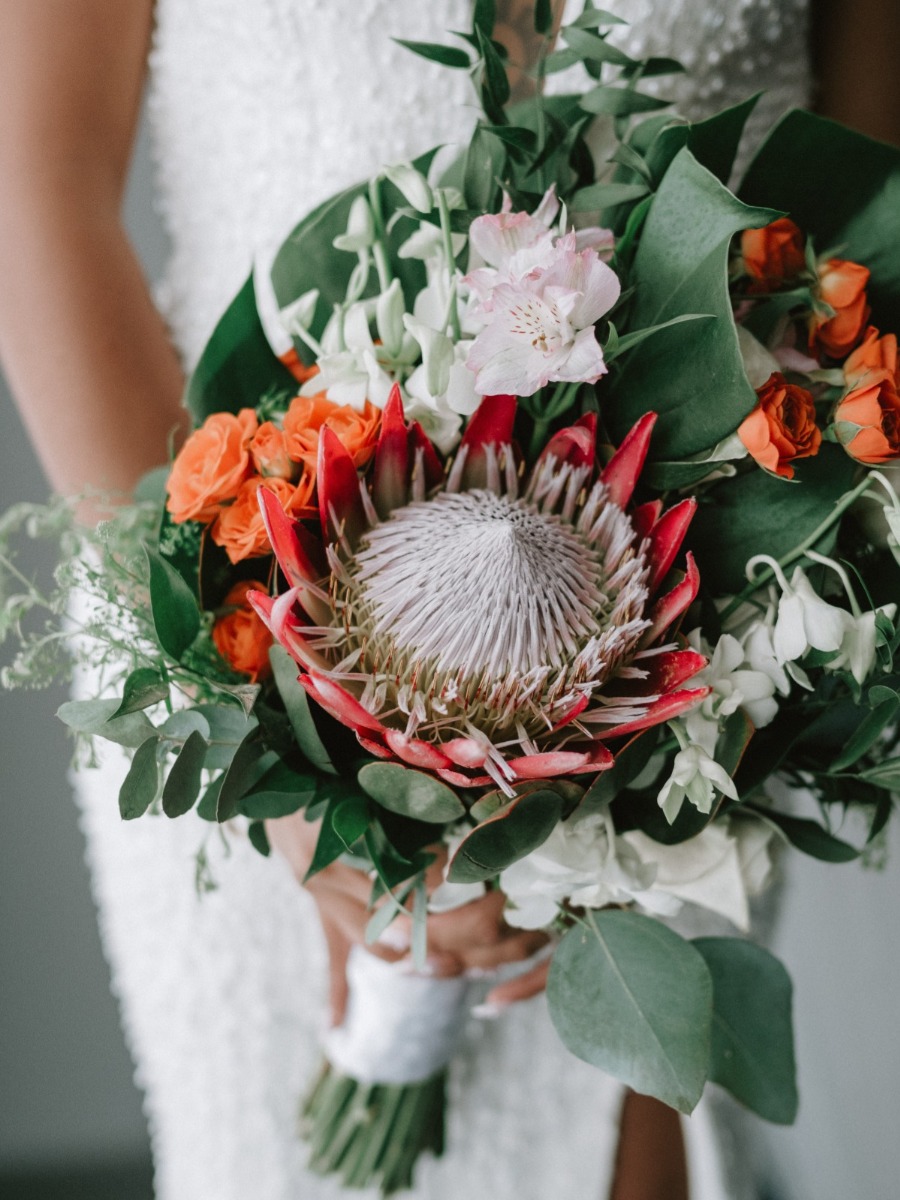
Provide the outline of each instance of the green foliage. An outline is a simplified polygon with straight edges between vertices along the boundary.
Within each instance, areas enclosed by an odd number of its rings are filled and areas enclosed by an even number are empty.
[[[76,733],[99,737],[129,748],[136,748],[154,735],[154,727],[143,712],[134,712],[120,716],[116,715],[121,707],[121,701],[117,699],[101,699],[97,700],[71,701],[63,703],[57,711],[57,717]]]
[[[204,763],[208,747],[206,741],[201,733],[195,730],[189,734],[170,769],[162,790],[162,807],[166,816],[173,818],[183,815],[190,811],[197,799],[200,791]]]
[[[363,767],[358,774],[359,784],[367,794],[389,811],[417,820],[429,823],[442,824],[465,816],[465,808],[453,790],[432,776],[394,763],[374,762]]]
[[[629,280],[635,291],[628,319],[631,329],[650,328],[684,314],[710,313],[716,320],[697,320],[656,333],[645,345],[618,360],[618,370],[611,382],[612,394],[606,416],[613,438],[619,441],[649,406],[659,413],[652,451],[653,458],[680,459],[712,447],[731,433],[757,402],[744,372],[732,314],[728,283],[728,261],[731,239],[738,230],[763,225],[778,215],[769,209],[751,208],[741,203],[685,148],[674,158],[649,208]]]
[[[526,789],[473,829],[460,844],[450,864],[447,878],[454,883],[473,883],[495,878],[502,870],[524,857],[543,843],[561,819],[563,807],[562,797],[557,791],[537,784]]]
[[[277,688],[285,707],[298,747],[310,764],[319,771],[336,775],[337,771],[320,736],[313,717],[306,692],[299,682],[297,665],[284,649],[277,645],[273,645],[269,655]]]
[[[167,699],[170,691],[168,682],[156,668],[137,668],[125,679],[122,702],[114,715],[121,716],[147,708]]]
[[[566,934],[556,951],[550,971],[547,990],[551,1019],[566,1047],[578,1057],[597,1066],[641,1093],[652,1095],[680,1111],[690,1113],[700,1098],[709,1068],[713,990],[711,975],[697,949],[657,921],[631,912],[608,910],[593,912]]]
[[[159,553],[148,546],[146,550],[149,568],[150,603],[156,634],[161,648],[176,661],[180,660],[192,644],[200,630],[200,612],[194,595],[180,575]]]
[[[728,1089],[739,1100],[764,1119],[780,1124],[792,1124],[796,1117],[798,1102],[791,1009],[792,991],[790,978],[781,963],[765,950],[743,939],[729,938],[696,938],[692,944],[703,957],[713,981],[713,1008],[710,1079]]]
[[[159,764],[158,759],[159,739],[152,735],[138,746],[128,771],[121,785],[119,793],[119,807],[122,818],[128,820],[138,818],[144,814],[156,798],[159,785]]]

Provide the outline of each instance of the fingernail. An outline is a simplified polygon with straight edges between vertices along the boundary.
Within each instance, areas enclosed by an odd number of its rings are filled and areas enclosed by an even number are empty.
[[[497,1002],[484,1002],[473,1007],[471,1012],[474,1017],[480,1020],[495,1020],[503,1013],[508,1006]]]

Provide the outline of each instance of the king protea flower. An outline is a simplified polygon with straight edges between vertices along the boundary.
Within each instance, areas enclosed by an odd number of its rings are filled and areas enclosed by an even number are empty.
[[[511,436],[517,401],[511,396],[486,397],[472,418],[453,462],[445,469],[419,426],[406,424],[397,388],[384,409],[381,433],[370,477],[361,479],[350,456],[327,425],[320,435],[317,481],[322,540],[285,513],[277,498],[259,490],[270,539],[290,589],[276,598],[253,593],[253,606],[300,667],[300,681],[312,699],[356,734],[366,751],[432,772],[459,788],[497,785],[510,794],[517,781],[599,772],[614,761],[606,741],[636,733],[687,710],[710,690],[681,686],[707,664],[703,655],[667,642],[666,632],[696,596],[699,579],[690,554],[685,577],[660,596],[696,506],[688,499],[663,513],[658,501],[627,511],[645,457],[655,414],[643,416],[599,474],[595,460],[596,420],[591,414],[551,438],[530,473],[523,476]]]

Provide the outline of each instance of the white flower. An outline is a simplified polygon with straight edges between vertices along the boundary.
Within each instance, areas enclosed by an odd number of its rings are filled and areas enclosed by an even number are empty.
[[[576,251],[574,233],[556,242],[550,263],[517,281],[499,283],[491,292],[486,327],[477,335],[469,355],[469,366],[476,374],[476,389],[481,395],[505,393],[528,397],[549,382],[596,382],[607,370],[593,325],[614,305],[620,293],[619,279],[593,250]]]
[[[742,639],[746,661],[752,670],[764,674],[771,680],[774,690],[783,696],[788,696],[791,685],[785,668],[776,657],[773,642],[774,631],[773,624],[773,614],[767,614],[766,618],[752,621],[744,634]]]
[[[322,337],[324,353],[318,358],[319,373],[303,384],[300,390],[302,395],[313,395],[323,391],[332,402],[362,411],[367,399],[380,409],[385,406],[394,380],[381,364],[369,327],[370,301],[352,304],[341,319],[333,318]],[[381,301],[381,317],[386,326],[396,312],[396,300],[390,296],[386,302]],[[408,338],[415,352],[415,343]],[[408,352],[408,346],[401,349]]]
[[[745,710],[756,728],[764,727],[774,719],[779,707],[774,699],[776,685],[768,673],[754,668],[748,663],[744,646],[731,634],[723,634],[716,645],[708,665],[696,677],[696,683],[712,687],[710,695],[695,709],[686,715],[685,724],[692,741],[698,741],[712,753],[696,727],[702,719],[719,723],[740,708]],[[689,641],[700,653],[707,653],[708,649],[698,628],[689,635]]]
[[[827,664],[830,670],[845,669],[850,671],[857,683],[863,684],[874,667],[876,658],[876,619],[879,614],[883,614],[893,621],[896,611],[896,605],[892,604],[855,616],[845,612],[845,632],[838,657]]]
[[[658,796],[658,804],[671,824],[681,809],[683,801],[687,799],[703,814],[711,811],[716,788],[735,801],[739,798],[733,781],[723,767],[699,744],[691,744],[679,750],[675,757],[670,777],[664,785]]]
[[[375,232],[373,215],[367,199],[363,196],[357,196],[352,203],[348,217],[348,223],[346,232],[334,238],[333,243],[334,247],[339,250],[360,252],[372,246],[375,240]]]
[[[825,652],[838,651],[845,637],[847,612],[824,601],[814,590],[801,567],[796,567],[789,584],[781,574],[782,595],[779,601],[773,643],[776,659],[782,664],[801,658],[812,648]]]

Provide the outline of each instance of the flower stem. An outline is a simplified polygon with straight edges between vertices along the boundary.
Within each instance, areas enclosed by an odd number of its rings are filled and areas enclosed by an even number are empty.
[[[461,339],[461,326],[458,307],[458,301],[455,276],[456,270],[456,263],[453,249],[449,207],[445,189],[441,188],[437,190],[438,205],[443,242],[443,247],[447,265],[449,285],[448,319],[451,329],[453,340],[457,342]]]
[[[528,456],[530,461],[534,461],[537,457],[545,442],[550,428],[550,422],[547,420],[535,418],[534,424],[529,442]]]
[[[803,541],[777,561],[779,568],[784,568],[805,554],[807,550],[814,546],[842,516],[851,505],[860,497],[871,483],[868,474],[856,487],[842,497],[835,505],[828,517]],[[730,603],[720,614],[720,618],[723,622],[737,610],[743,602],[776,576],[776,570],[768,567],[761,575],[753,579]]]
[[[369,201],[373,217],[375,236],[375,242],[372,248],[381,291],[387,291],[392,281],[393,277],[387,252],[386,234],[382,209],[380,179],[376,177],[369,182]]]

